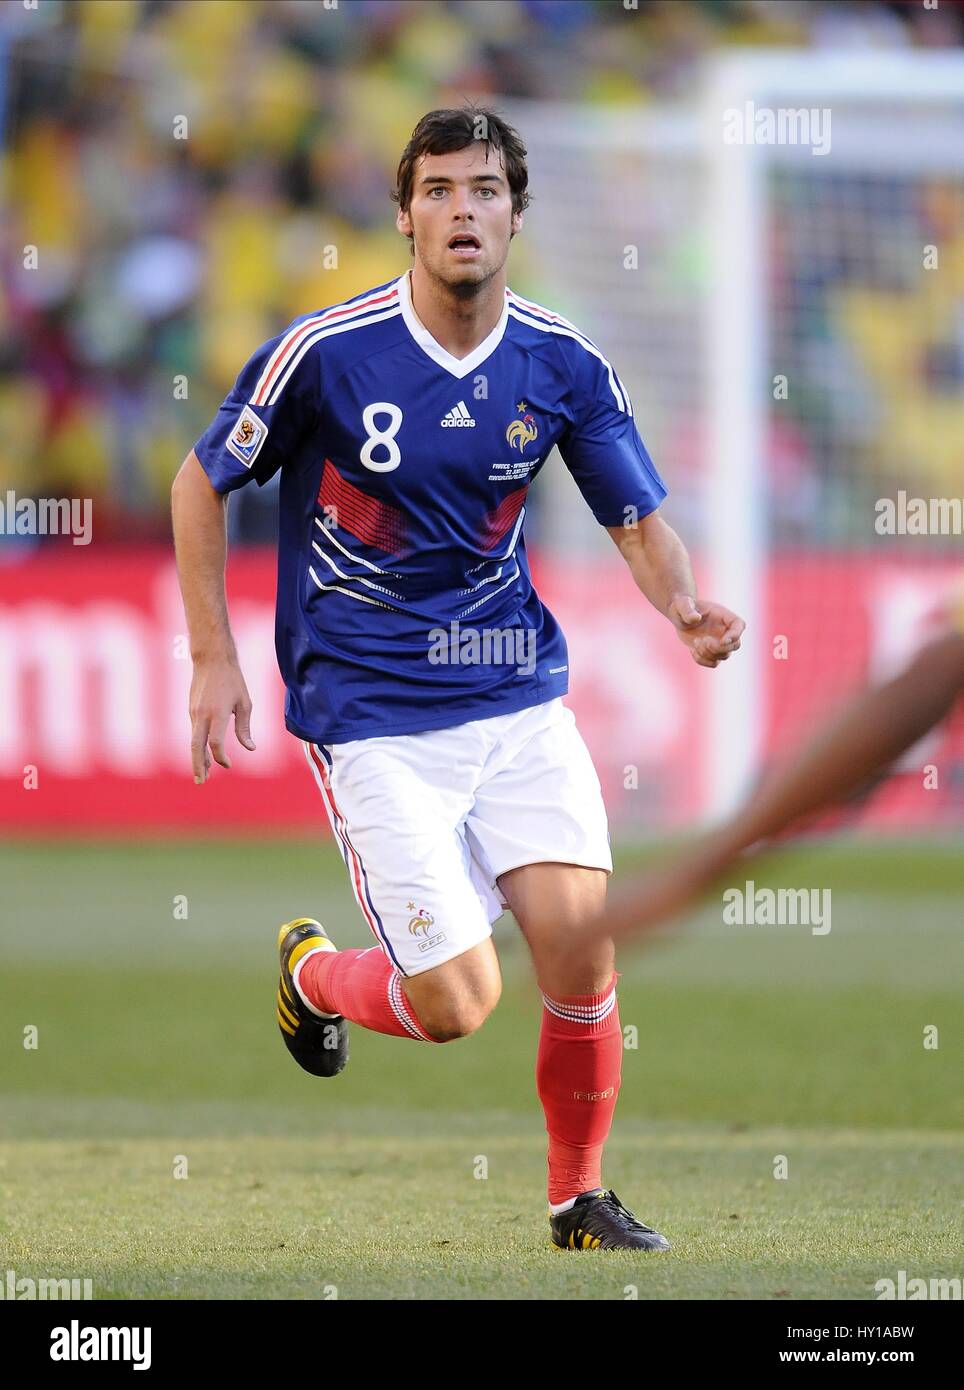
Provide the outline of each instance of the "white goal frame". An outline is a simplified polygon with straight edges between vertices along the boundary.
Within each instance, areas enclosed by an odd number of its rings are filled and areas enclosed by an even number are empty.
[[[816,170],[879,169],[964,175],[964,53],[914,50],[840,51],[733,50],[716,57],[707,68],[702,105],[707,178],[710,267],[705,333],[709,420],[705,505],[708,519],[707,593],[743,615],[748,623],[747,638],[739,657],[716,670],[705,745],[708,813],[713,820],[727,814],[747,792],[759,770],[764,719],[764,663],[771,659],[771,635],[763,630],[763,577],[768,545],[764,501],[766,396],[764,378],[768,357],[765,177],[775,163],[809,161]],[[831,149],[824,156],[797,145],[726,145],[723,136],[724,113],[748,102],[763,108],[841,108],[831,125]],[[926,123],[926,141],[919,123],[909,130],[903,113],[880,111],[890,103],[914,106]],[[872,104],[877,108],[870,117],[860,111]]]

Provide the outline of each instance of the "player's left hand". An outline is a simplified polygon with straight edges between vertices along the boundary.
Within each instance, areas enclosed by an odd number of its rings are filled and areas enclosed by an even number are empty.
[[[698,665],[714,668],[740,648],[740,639],[745,627],[745,622],[724,606],[708,600],[695,601],[690,595],[684,594],[673,598],[667,609],[667,615],[675,627],[680,638],[689,649]]]

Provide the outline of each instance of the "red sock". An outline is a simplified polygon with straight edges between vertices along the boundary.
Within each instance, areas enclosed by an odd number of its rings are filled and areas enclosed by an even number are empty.
[[[402,988],[402,977],[379,946],[364,949],[348,949],[335,952],[318,952],[308,956],[301,967],[296,986],[309,1003],[322,1012],[340,1014],[350,1021],[380,1033],[429,1041],[437,1041],[424,1030]]]
[[[601,1186],[601,1159],[605,1141],[609,1134],[620,1084],[623,1043],[616,993],[617,973],[601,994],[552,998],[543,992],[544,1010],[536,1065],[537,1090],[545,1112],[548,1137],[548,1201],[554,1205]]]

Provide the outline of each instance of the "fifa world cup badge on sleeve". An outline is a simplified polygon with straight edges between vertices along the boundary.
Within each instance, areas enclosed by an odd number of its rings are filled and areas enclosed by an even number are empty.
[[[242,411],[234,428],[227,440],[227,449],[247,467],[251,467],[263,444],[268,432],[267,427],[258,417],[247,404]]]

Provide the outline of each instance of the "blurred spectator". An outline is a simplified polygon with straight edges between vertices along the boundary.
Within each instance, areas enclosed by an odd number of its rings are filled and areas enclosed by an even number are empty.
[[[398,157],[419,115],[434,106],[489,96],[631,104],[692,100],[695,64],[720,44],[861,44],[960,43],[960,20],[942,13],[939,27],[896,6],[873,3],[769,3],[765,0],[639,3],[637,9],[576,0],[347,0],[331,9],[318,0],[52,0],[35,13],[8,6],[0,20],[0,95],[6,204],[0,302],[0,482],[24,495],[85,495],[97,500],[98,538],[166,537],[169,480],[255,347],[299,315],[397,275],[408,263],[408,245],[395,233],[389,196]],[[781,436],[781,479],[789,518],[815,485],[803,475],[799,423]],[[960,385],[960,324],[925,355],[935,392]],[[252,541],[272,535],[271,492],[236,504],[232,533]],[[520,293],[538,293],[522,275],[511,280]],[[861,306],[845,308],[859,338]],[[37,265],[24,264],[23,248],[36,247]],[[868,331],[889,312],[881,301]]]

